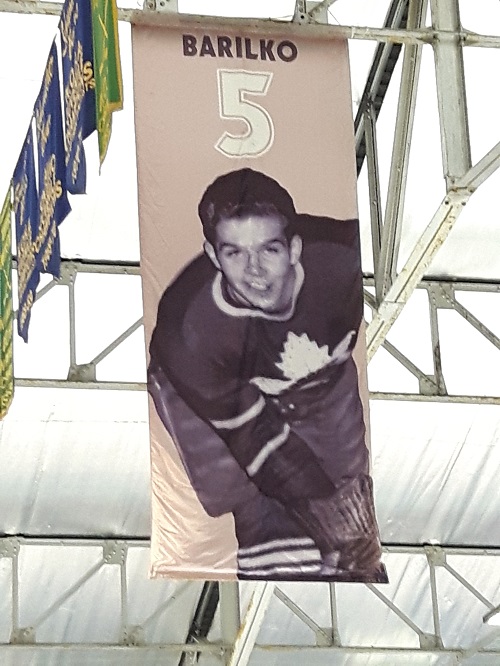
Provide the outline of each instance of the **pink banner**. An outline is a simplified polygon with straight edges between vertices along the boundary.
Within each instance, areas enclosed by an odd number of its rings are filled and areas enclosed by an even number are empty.
[[[150,400],[153,523],[151,575],[188,578],[357,581],[386,582],[373,503],[372,482],[369,469],[367,399],[362,326],[362,282],[356,202],[353,127],[346,42],[290,36],[255,32],[194,28],[188,24],[183,28],[133,26],[133,47],[142,270]]]

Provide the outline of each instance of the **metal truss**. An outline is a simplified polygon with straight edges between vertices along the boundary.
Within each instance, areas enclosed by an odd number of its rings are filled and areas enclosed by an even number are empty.
[[[382,42],[378,44],[362,97],[355,117],[355,133],[357,172],[359,176],[366,156],[369,162],[369,173],[375,177],[369,184],[375,186],[378,181],[378,166],[376,158],[376,121],[380,112],[391,79],[403,45],[399,43]],[[406,28],[408,24],[408,0],[393,0],[386,17],[384,27],[392,29]],[[370,190],[370,199],[374,201],[375,205],[380,202],[380,193]],[[377,214],[377,223],[373,231],[374,238],[381,227],[381,220]]]
[[[415,394],[371,392],[370,397],[374,399],[390,399],[424,401],[461,402],[480,404],[500,404],[500,396],[474,395],[451,395],[447,392],[445,375],[442,365],[442,351],[451,340],[444,340],[440,333],[438,313],[444,310],[453,310],[479,334],[500,352],[500,338],[475,316],[460,300],[460,295],[467,292],[500,294],[500,282],[493,282],[425,279],[417,285],[417,289],[425,291],[427,296],[431,346],[428,354],[432,356],[433,370],[431,374],[422,371],[417,365],[386,338],[382,343],[382,347],[412,375],[418,380],[419,392]],[[375,282],[374,277],[366,277],[364,297],[367,305],[376,313],[376,298],[372,293]],[[500,303],[500,297],[497,305],[495,302],[495,309]]]
[[[314,35],[318,39],[335,37],[355,40],[372,41],[403,44],[433,44],[441,38],[450,36],[447,31],[430,28],[411,29],[363,26],[325,25],[315,22],[315,6],[320,13],[329,4],[334,4],[329,0],[324,3],[307,2],[312,6],[308,9],[309,21],[297,25],[299,21],[289,24],[279,21],[279,30],[288,34]],[[155,12],[144,11],[151,8],[145,7],[145,9],[118,9],[118,19],[122,21],[163,25],[178,25],[181,19],[183,23],[200,24],[210,27],[233,27],[252,30],[257,29],[265,33],[276,31],[276,23],[271,20],[225,18],[221,17],[192,15],[172,16],[171,12],[165,12],[168,16],[163,15],[157,8]],[[0,12],[23,14],[60,15],[62,3],[39,0],[0,0]],[[480,34],[460,28],[454,35],[463,47],[500,48],[500,36]]]
[[[131,570],[133,554],[149,548],[149,541],[89,539],[79,540],[8,537],[0,540],[0,563],[8,599],[0,600],[11,610],[0,624],[3,634],[8,633],[8,639],[0,641],[0,653],[6,657],[30,652],[33,648],[48,653],[61,647],[75,655],[90,651],[95,656],[126,653],[153,658],[167,653],[180,655],[179,665],[192,663],[203,655],[211,654],[230,666],[245,666],[252,652],[285,652],[290,650],[324,652],[334,655],[374,654],[387,655],[387,659],[416,654],[431,655],[449,655],[459,664],[476,654],[500,655],[500,645],[492,643],[499,635],[498,630],[482,632],[482,616],[495,609],[495,604],[457,567],[453,558],[457,556],[470,561],[469,571],[475,570],[486,557],[495,578],[500,573],[500,552],[496,550],[461,548],[384,546],[384,559],[389,566],[391,557],[408,557],[407,576],[415,576],[416,568],[423,567],[419,574],[427,587],[425,609],[419,608],[418,619],[398,602],[397,586],[389,589],[384,585],[360,584],[351,586],[358,595],[362,586],[367,597],[376,596],[379,613],[397,617],[407,634],[403,644],[399,635],[384,634],[384,643],[366,646],[344,636],[339,618],[347,614],[351,628],[356,622],[356,598],[339,592],[338,584],[320,583],[318,596],[329,620],[326,625],[321,624],[293,598],[290,588],[276,583],[248,583],[150,582],[156,591],[155,601],[146,603],[148,592],[141,581],[142,590],[135,589],[138,583]],[[106,605],[105,626],[100,625],[98,633],[108,635],[106,642],[92,637],[92,628],[78,641],[50,640],[50,634],[59,635],[69,613],[76,625],[87,626],[88,605],[80,594],[106,569],[114,571],[114,575],[101,575],[102,603]],[[310,637],[303,645],[290,645],[283,642],[261,643],[259,633],[272,604],[293,615],[306,627]],[[169,636],[169,623],[182,609],[189,594],[198,599],[186,641],[156,640],[155,635]],[[43,565],[58,595],[47,599],[31,588],[28,595],[21,574],[23,559],[33,569]],[[469,642],[447,639],[443,627],[449,619],[449,614],[461,613],[476,626],[478,638]],[[56,561],[37,560],[46,548],[57,549]],[[243,585],[251,596],[244,613],[239,612]],[[450,602],[450,588],[462,601],[459,611]],[[211,620],[215,617],[220,594],[220,601],[215,626],[207,622],[207,606]],[[80,562],[80,568],[73,566],[69,573],[64,569],[69,562]],[[93,559],[81,556],[82,550],[92,551]],[[163,585],[165,594],[158,594],[158,589]],[[471,604],[463,604],[464,594]]]
[[[367,328],[368,358],[372,358],[381,345],[418,380],[418,394],[372,393],[371,398],[500,403],[500,396],[449,396],[441,359],[444,344],[439,331],[438,312],[452,309],[499,350],[500,338],[461,303],[460,291],[499,293],[500,283],[425,279],[426,271],[471,195],[500,165],[500,142],[474,166],[471,162],[463,58],[463,47],[500,48],[500,37],[471,33],[461,27],[458,0],[430,0],[432,26],[425,28],[426,0],[393,0],[383,28],[324,25],[324,14],[333,0],[313,3],[297,2],[294,22],[278,26],[292,34],[377,41],[378,45],[355,123],[358,173],[366,160],[369,186],[374,274],[365,278],[365,300],[373,314]],[[76,654],[92,649],[97,654],[136,654],[138,659],[161,659],[164,654],[178,654],[182,665],[210,655],[231,666],[245,666],[254,652],[327,651],[334,663],[334,655],[380,654],[390,663],[407,655],[446,655],[459,664],[478,654],[500,656],[496,632],[480,636],[481,613],[477,613],[477,604],[486,612],[494,609],[494,603],[450,563],[455,554],[474,559],[479,569],[485,558],[494,557],[497,580],[500,552],[459,548],[384,546],[385,558],[406,553],[410,563],[424,557],[428,584],[425,626],[398,603],[397,590],[371,585],[362,586],[390,616],[394,616],[409,630],[413,639],[403,646],[400,641],[366,646],[344,637],[339,617],[348,612],[351,625],[357,621],[356,609],[334,584],[320,584],[331,617],[327,625],[320,624],[277,583],[251,584],[252,597],[241,617],[243,583],[181,583],[173,596],[169,593],[137,621],[131,622],[133,587],[139,583],[129,570],[132,551],[150,547],[147,541],[107,540],[53,540],[13,538],[0,539],[0,564],[7,562],[10,615],[8,637],[0,646],[0,654],[12,655],[64,648]],[[423,47],[434,50],[444,178],[447,186],[444,197],[402,270],[397,271],[408,165],[421,53]],[[80,273],[139,275],[139,264],[72,261],[64,259],[62,277],[38,291],[35,312],[45,294],[57,286],[68,289],[68,303],[70,360],[66,379],[16,378],[17,386],[144,390],[142,382],[98,381],[95,374],[99,364],[130,337],[143,323],[139,318],[87,362],[77,363],[76,309],[79,305],[74,283]],[[110,627],[117,627],[114,640],[103,642],[40,641],[42,631],[68,604],[74,612],[88,613],[88,605],[78,606],[78,593],[104,571],[115,570],[115,616],[109,615]],[[73,549],[98,548],[97,561],[68,581],[57,598],[47,603],[29,623],[23,622],[30,599],[18,574],[22,556],[47,546],[59,546],[69,559]],[[427,291],[432,350],[433,373],[426,373],[386,338],[416,288]],[[380,189],[376,120],[400,52],[403,62],[387,199],[384,210]],[[276,602],[308,629],[310,640],[298,645],[258,642],[265,618]],[[193,587],[199,596],[182,641],[150,641],[150,633]],[[176,0],[151,0],[146,10],[120,10],[121,20],[166,25],[180,22],[175,12]],[[478,638],[466,644],[445,639],[443,626],[449,613],[468,615],[473,604],[477,616]],[[52,2],[0,0],[0,12],[59,14],[62,5]],[[190,16],[182,19],[195,25],[224,26],[275,31],[273,21],[253,21]],[[451,578],[472,601],[450,609],[440,586],[444,576]],[[56,569],[52,572],[55,579],[62,573]]]
[[[431,335],[431,347],[429,351],[433,364],[433,373],[425,372],[386,338],[382,343],[383,348],[411,374],[418,380],[418,393],[403,393],[396,391],[386,393],[371,391],[372,399],[425,400],[490,404],[500,404],[500,396],[450,395],[446,388],[446,381],[441,362],[442,349],[447,343],[440,334],[438,312],[444,310],[453,310],[500,352],[500,338],[473,314],[460,300],[460,294],[467,292],[495,294],[495,310],[500,306],[500,282],[445,280],[423,279],[416,288],[425,291],[428,299],[428,319]],[[85,262],[78,260],[62,259],[61,279],[53,280],[38,292],[35,307],[35,314],[43,297],[55,287],[67,289],[68,305],[70,362],[66,379],[40,378],[16,378],[16,385],[26,387],[46,387],[124,390],[146,390],[143,382],[111,381],[97,381],[96,376],[98,365],[131,336],[142,324],[142,318],[135,321],[91,359],[81,365],[77,363],[78,338],[75,324],[78,302],[75,286],[79,274],[91,273],[105,275],[139,276],[139,264],[132,262],[113,263],[105,262]],[[373,275],[364,277],[365,290],[364,294],[365,302],[373,312],[377,313],[377,300],[374,291],[376,281]]]
[[[366,158],[369,183],[374,273],[366,282],[374,287],[374,295],[367,291],[366,300],[372,311],[372,318],[367,327],[367,348],[369,361],[381,344],[419,380],[419,392],[410,396],[415,399],[496,401],[498,396],[448,396],[440,360],[441,341],[439,334],[437,310],[452,308],[498,348],[498,337],[466,309],[456,296],[458,284],[423,281],[424,275],[437,251],[442,245],[467,201],[475,191],[500,165],[500,142],[473,167],[471,163],[462,49],[465,45],[500,47],[500,38],[468,33],[460,24],[458,0],[431,0],[432,27],[424,28],[427,0],[392,0],[383,28],[361,28],[321,24],[331,1],[317,3],[296,2],[296,19],[288,24],[280,23],[280,29],[300,34],[335,35],[356,39],[370,39],[379,41],[355,122],[358,172]],[[443,170],[447,188],[444,198],[401,271],[396,270],[401,234],[409,152],[411,141],[421,51],[424,44],[434,49],[442,144]],[[36,378],[17,378],[19,386],[63,386],[69,388],[143,389],[144,385],[138,382],[96,381],[96,367],[142,324],[140,318],[97,355],[84,364],[76,363],[75,301],[74,282],[79,272],[90,272],[138,274],[139,265],[63,261],[63,274],[58,284],[68,288],[70,327],[70,362],[66,379]],[[387,340],[388,333],[414,291],[420,284],[429,294],[429,319],[432,333],[434,373],[425,374]],[[404,54],[386,207],[382,207],[378,167],[376,121],[399,54]],[[122,11],[121,19],[157,23],[179,21],[170,5],[153,11]],[[0,0],[0,11],[58,13],[61,6],[55,3],[19,2]],[[189,16],[181,20],[270,30],[274,29],[271,21],[253,21]],[[472,283],[461,283],[460,290],[497,291],[496,284]],[[408,399],[408,394],[394,392],[372,396]],[[37,301],[56,284],[55,280],[39,292]]]
[[[34,307],[38,307],[43,298],[53,289],[63,287],[67,289],[68,304],[69,340],[69,364],[67,378],[63,380],[48,378],[16,378],[16,386],[37,387],[90,388],[116,390],[145,390],[145,383],[113,381],[99,382],[96,378],[96,367],[132,335],[136,330],[142,326],[142,316],[135,321],[115,339],[111,341],[95,356],[84,364],[77,364],[77,341],[76,318],[78,303],[75,287],[78,274],[89,274],[135,276],[139,279],[139,263],[129,262],[116,263],[110,262],[91,262],[62,259],[61,264],[61,275],[59,279],[53,278],[42,288],[37,291]],[[17,269],[17,263],[14,259],[14,268]]]

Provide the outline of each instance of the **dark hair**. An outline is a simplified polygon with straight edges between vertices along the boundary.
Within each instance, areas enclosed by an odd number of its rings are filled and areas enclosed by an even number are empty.
[[[296,212],[292,197],[277,181],[263,173],[249,168],[244,168],[239,170],[229,172],[217,178],[212,184],[208,186],[198,206],[198,212],[203,228],[204,237],[214,245],[216,225],[222,220],[229,218],[242,218],[252,215],[277,215],[284,219],[284,232],[289,241],[292,236]]]

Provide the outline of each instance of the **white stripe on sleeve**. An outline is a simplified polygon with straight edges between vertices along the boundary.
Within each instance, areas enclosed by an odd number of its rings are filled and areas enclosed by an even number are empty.
[[[218,429],[237,429],[259,415],[265,407],[265,399],[261,394],[257,401],[249,408],[244,412],[235,417],[224,420],[211,420],[211,424]]]
[[[246,468],[248,475],[252,477],[258,472],[269,456],[287,441],[290,431],[290,425],[285,424],[281,433],[280,433],[272,439],[268,441],[265,445],[253,460]]]

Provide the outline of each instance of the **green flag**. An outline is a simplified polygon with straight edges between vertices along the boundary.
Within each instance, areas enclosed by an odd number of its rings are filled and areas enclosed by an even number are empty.
[[[0,419],[4,418],[9,408],[13,398],[14,386],[13,359],[13,322],[12,289],[11,218],[11,187],[10,185],[0,215]]]
[[[111,134],[112,112],[123,108],[123,92],[119,45],[117,13],[116,0],[91,0],[94,59],[94,69],[96,100],[96,121],[98,134],[100,165],[104,162]]]

